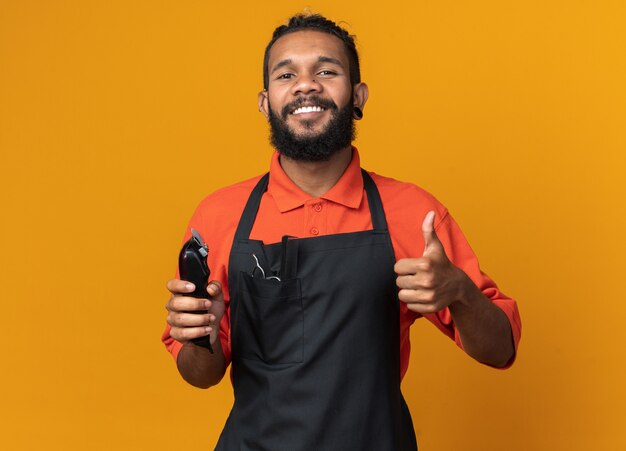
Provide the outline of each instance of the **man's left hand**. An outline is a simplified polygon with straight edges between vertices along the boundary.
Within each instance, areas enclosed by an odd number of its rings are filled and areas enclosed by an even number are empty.
[[[430,211],[426,215],[422,225],[422,230],[425,245],[422,257],[418,258],[406,258],[398,260],[394,267],[397,276],[397,285],[400,289],[399,294],[400,301],[405,302],[410,310],[421,314],[434,313],[447,307],[454,302],[463,300],[464,287],[469,279],[466,274],[448,259],[443,246],[434,229],[435,211]]]

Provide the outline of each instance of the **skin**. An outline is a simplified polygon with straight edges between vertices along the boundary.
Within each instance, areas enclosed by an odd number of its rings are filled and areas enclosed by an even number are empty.
[[[314,95],[333,100],[339,109],[349,103],[352,91],[353,105],[363,109],[368,97],[368,88],[365,83],[351,84],[349,69],[349,60],[342,41],[333,35],[321,32],[306,30],[288,34],[277,40],[271,50],[268,64],[269,82],[268,89],[258,93],[258,108],[268,120],[270,103],[275,114],[280,114],[284,106],[288,105],[298,98]],[[282,168],[294,183],[307,193],[315,197],[319,197],[335,185],[351,161],[351,146],[349,145],[324,162],[304,162],[292,160],[281,155],[280,160]],[[331,110],[287,116],[287,124],[295,133],[303,136],[320,133],[331,118]]]
[[[422,257],[401,259],[395,265],[400,301],[406,303],[409,309],[422,314],[433,313],[449,307],[467,353],[479,361],[498,367],[504,366],[514,354],[510,324],[503,311],[491,303],[462,270],[450,262],[434,230],[434,211],[425,216],[422,232],[426,243]],[[270,104],[274,113],[279,116],[284,106],[299,98],[313,95],[333,100],[339,108],[347,105],[352,95],[353,104],[363,110],[368,97],[368,87],[364,82],[351,86],[349,70],[349,61],[341,40],[330,34],[315,31],[305,30],[285,35],[276,41],[270,52],[269,63],[269,87],[258,94],[258,109],[268,120]],[[184,379],[194,386],[206,388],[218,383],[226,372],[226,363],[219,338],[219,324],[224,312],[223,294],[219,282],[213,281],[207,286],[207,299],[197,299],[182,295],[195,291],[193,285],[174,278],[166,284],[172,296],[166,305],[170,336],[184,344],[177,358],[178,369]],[[301,162],[281,156],[280,163],[287,176],[302,190],[315,197],[321,196],[335,185],[351,161],[351,145],[335,153],[327,162]],[[302,136],[320,133],[331,118],[330,110],[287,116],[286,123],[293,132]],[[215,352],[211,354],[207,349],[195,345],[189,340],[208,334]],[[207,314],[193,314],[189,311],[209,310]]]
[[[168,314],[166,319],[171,328],[170,335],[176,340],[184,344],[177,358],[177,367],[182,377],[190,384],[200,388],[207,388],[217,384],[223,378],[227,366],[219,338],[219,323],[224,313],[224,300],[221,285],[218,281],[211,281],[207,287],[207,298],[201,299],[183,295],[187,293],[192,293],[195,289],[193,284],[179,279],[173,279],[168,281],[166,286],[171,295],[166,307]],[[214,353],[210,353],[208,349],[194,344],[189,340],[210,334],[210,340]],[[207,310],[207,314],[197,314],[189,312]]]
[[[425,217],[421,228],[425,245],[422,257],[400,259],[395,263],[394,270],[398,276],[396,282],[399,289],[399,300],[405,302],[410,310],[423,314],[435,313],[449,307],[454,322],[459,332],[465,352],[478,361],[496,367],[504,367],[514,355],[514,347],[510,323],[505,313],[485,296],[464,271],[457,267],[448,259],[445,250],[434,229],[435,212],[430,210]]]

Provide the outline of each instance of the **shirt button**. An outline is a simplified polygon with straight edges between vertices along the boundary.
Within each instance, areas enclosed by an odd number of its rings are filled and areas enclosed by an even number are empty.
[[[313,227],[310,231],[312,235],[317,235],[319,234],[319,230],[317,228]]]
[[[322,209],[322,205],[318,203],[316,204],[314,204],[314,209],[316,212],[320,212]]]

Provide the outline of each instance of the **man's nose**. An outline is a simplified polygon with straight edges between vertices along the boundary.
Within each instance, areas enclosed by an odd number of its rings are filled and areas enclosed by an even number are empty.
[[[303,94],[307,94],[315,92],[321,92],[322,88],[321,84],[317,82],[313,74],[309,75],[305,74],[299,76],[294,84],[292,91],[294,95]]]

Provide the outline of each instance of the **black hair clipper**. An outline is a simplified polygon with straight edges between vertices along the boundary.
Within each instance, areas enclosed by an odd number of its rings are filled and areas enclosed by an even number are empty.
[[[207,263],[208,247],[199,233],[192,228],[192,236],[183,246],[179,255],[179,269],[180,279],[193,283],[196,286],[194,292],[185,295],[197,298],[207,298],[208,294],[206,290],[210,273],[210,270]],[[195,344],[206,348],[212,353],[214,352],[210,342],[210,335],[200,337],[190,340]],[[192,313],[203,314],[208,313],[206,311],[195,311]]]

